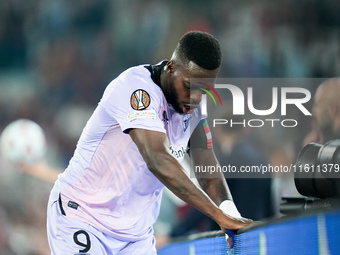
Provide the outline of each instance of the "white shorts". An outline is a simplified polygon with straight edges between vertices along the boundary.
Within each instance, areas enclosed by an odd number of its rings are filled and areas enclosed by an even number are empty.
[[[156,255],[155,240],[153,235],[145,239],[133,242],[129,242],[118,240],[99,231],[87,223],[72,219],[62,214],[58,200],[48,204],[47,227],[48,239],[52,255],[58,255],[105,255]]]

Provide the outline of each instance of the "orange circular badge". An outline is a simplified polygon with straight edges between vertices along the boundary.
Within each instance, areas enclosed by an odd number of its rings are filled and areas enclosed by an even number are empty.
[[[139,89],[132,93],[130,101],[131,105],[131,107],[135,110],[143,110],[147,108],[150,104],[151,100],[149,95],[145,90]]]

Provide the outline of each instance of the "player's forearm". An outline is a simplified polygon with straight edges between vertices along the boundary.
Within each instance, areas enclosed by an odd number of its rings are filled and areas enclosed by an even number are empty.
[[[219,214],[223,214],[220,210],[216,205],[213,200],[191,181],[181,168],[181,165],[171,155],[167,156],[162,156],[158,157],[154,156],[152,162],[149,162],[148,166],[151,172],[168,188],[177,196],[183,200],[196,208],[208,216],[218,221],[218,217],[223,217]]]
[[[222,230],[229,229],[239,229],[249,224],[239,220],[235,220],[234,218],[227,217],[221,209],[217,207],[213,200],[204,192],[190,180],[186,174],[177,166],[178,162],[171,156],[172,160],[167,161],[164,157],[162,160],[163,161],[156,170],[151,167],[150,171],[151,170],[159,180],[163,182],[172,192],[184,201],[188,203],[202,212],[211,218],[220,225]],[[160,172],[159,169],[163,169]]]
[[[195,172],[197,180],[202,188],[217,205],[218,205],[223,201],[227,199],[233,200],[224,176],[223,173],[217,171],[213,173],[207,172],[200,173],[202,172]],[[191,150],[191,157],[193,161],[194,166],[215,166],[219,165],[219,164],[212,149],[210,150],[200,148],[196,148]]]
[[[242,221],[231,218],[226,216],[222,210],[218,207],[210,197],[191,181],[181,168],[181,166],[176,159],[169,154],[165,155],[152,157],[152,160],[148,160],[148,166],[151,172],[166,186],[176,195],[184,201],[188,203],[202,212],[211,218],[220,225],[222,230],[229,229],[238,229],[243,227],[249,224]]]
[[[217,178],[198,178],[199,183],[202,188],[215,203],[217,206],[221,204],[224,200],[228,200],[226,199],[232,200],[232,196],[229,189],[227,184],[223,176],[223,174],[221,177]]]
[[[178,162],[170,153],[168,148],[170,147],[168,140],[165,134],[158,132],[141,129],[132,129],[129,133],[131,137],[137,146],[150,171],[166,186],[176,195],[183,200],[215,220],[219,222],[225,218],[222,211],[218,208],[211,198],[192,182],[184,172],[181,165]]]

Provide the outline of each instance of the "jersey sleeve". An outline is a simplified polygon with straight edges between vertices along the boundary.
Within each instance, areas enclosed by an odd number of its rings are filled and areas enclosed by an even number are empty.
[[[123,132],[127,132],[129,129],[138,128],[161,132],[165,133],[164,124],[159,115],[159,111],[162,105],[163,99],[162,94],[159,87],[148,80],[146,75],[144,75],[142,71],[141,74],[131,71],[124,73],[110,83],[105,92],[100,104],[104,107],[108,114],[118,122]]]
[[[194,130],[190,138],[188,146],[189,146],[189,149],[198,148],[208,149],[212,149],[213,148],[212,137],[211,132],[206,119],[202,119],[198,124]]]

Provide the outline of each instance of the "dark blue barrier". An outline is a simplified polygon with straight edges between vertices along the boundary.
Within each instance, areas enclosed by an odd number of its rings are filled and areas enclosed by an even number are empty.
[[[340,254],[340,210],[332,210],[299,216],[295,218],[287,218],[251,229],[243,229],[236,237],[235,246],[232,250],[228,248],[224,235],[221,231],[209,232],[187,237],[185,241],[181,241],[175,242],[164,247],[158,251],[158,255],[200,255],[235,254],[248,255],[252,254],[269,255],[293,255],[297,254],[306,255],[336,255]]]

